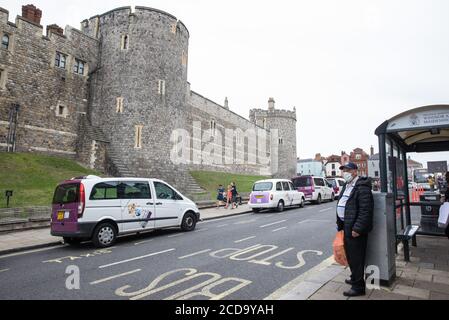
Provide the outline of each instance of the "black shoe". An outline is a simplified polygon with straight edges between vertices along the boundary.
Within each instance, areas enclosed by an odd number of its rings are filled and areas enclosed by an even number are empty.
[[[351,279],[347,279],[346,278],[345,283],[349,285],[353,285],[354,283]]]
[[[346,291],[342,294],[347,297],[351,297],[364,296],[366,294],[365,291],[366,290],[359,290],[351,289],[348,291]]]

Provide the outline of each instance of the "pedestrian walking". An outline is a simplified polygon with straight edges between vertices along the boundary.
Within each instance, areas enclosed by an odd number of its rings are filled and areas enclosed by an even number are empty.
[[[224,199],[225,190],[223,186],[221,185],[220,184],[217,190],[217,208],[218,208],[223,205]]]
[[[228,209],[230,204],[231,204],[232,198],[232,186],[230,185],[228,185],[226,193],[226,204],[225,209]]]
[[[231,188],[232,194],[232,209],[234,209],[238,207],[237,201],[237,197],[238,193],[237,188],[235,182],[233,182],[231,183],[232,189]]]
[[[343,171],[343,176],[346,182],[337,205],[337,227],[338,231],[344,230],[344,246],[347,259],[351,272],[351,277],[344,282],[351,285],[351,289],[343,293],[345,296],[352,297],[365,295],[366,288],[365,277],[365,264],[368,235],[371,231],[373,226],[373,217],[374,203],[371,188],[371,179],[368,177],[360,177],[357,173],[358,168],[356,164],[350,162],[339,168]]]

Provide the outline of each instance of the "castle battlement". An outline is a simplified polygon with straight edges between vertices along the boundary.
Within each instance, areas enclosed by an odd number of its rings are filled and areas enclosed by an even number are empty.
[[[0,24],[7,25],[8,29],[4,31],[14,34],[17,30],[25,30],[28,35],[33,35],[37,38],[49,41],[60,42],[63,46],[68,41],[85,41],[98,43],[98,40],[69,25],[65,26],[64,30],[56,25],[51,25],[47,26],[45,35],[44,32],[44,26],[24,16],[16,16],[15,23],[9,21],[9,11],[0,7]]]
[[[92,36],[96,37],[98,34],[98,29],[101,24],[105,24],[111,19],[117,18],[124,19],[128,19],[129,24],[136,23],[135,18],[146,17],[150,19],[152,15],[156,14],[161,15],[169,19],[173,25],[177,28],[177,32],[184,32],[189,38],[189,32],[187,28],[183,22],[179,20],[173,15],[164,11],[157,9],[149,7],[141,6],[136,6],[133,11],[132,6],[125,6],[113,9],[102,14],[91,17],[82,21],[81,24],[81,29],[85,32]]]
[[[277,109],[269,110],[263,109],[257,108],[259,109],[251,109],[250,112],[250,118],[257,117],[267,117],[265,118],[271,117],[288,118],[292,119],[296,121],[297,119],[296,114],[296,110],[292,111],[291,110]]]

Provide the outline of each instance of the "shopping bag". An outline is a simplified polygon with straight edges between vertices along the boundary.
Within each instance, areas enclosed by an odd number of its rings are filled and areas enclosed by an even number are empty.
[[[344,266],[348,266],[344,245],[344,231],[339,231],[337,233],[333,243],[333,246],[334,258],[337,263]]]
[[[441,228],[446,228],[449,224],[449,202],[444,202],[443,205],[440,206],[438,223],[438,227]]]

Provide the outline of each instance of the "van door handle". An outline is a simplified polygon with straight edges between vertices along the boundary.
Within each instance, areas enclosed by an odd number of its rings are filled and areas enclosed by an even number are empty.
[[[155,204],[159,206],[162,205],[163,205],[163,203],[159,203],[161,202]]]
[[[146,205],[153,205],[155,204],[151,202],[147,202],[149,203],[146,203]]]

